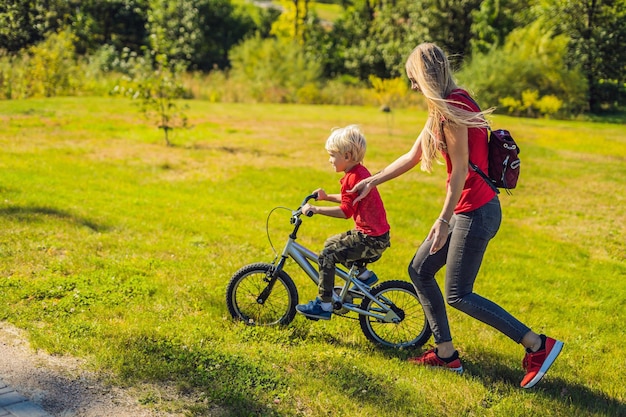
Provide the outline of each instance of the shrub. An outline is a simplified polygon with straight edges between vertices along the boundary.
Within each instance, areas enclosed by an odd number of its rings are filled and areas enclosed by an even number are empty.
[[[558,114],[562,107],[563,107],[563,103],[560,99],[555,96],[551,95],[546,95],[539,100],[536,104],[538,111],[543,115],[547,117],[551,117]]]
[[[315,84],[320,77],[321,71],[319,63],[309,59],[298,44],[288,40],[264,39],[257,36],[244,42],[231,50],[229,57],[232,63],[232,69],[230,73],[233,80],[245,83],[250,97],[253,101],[266,102],[297,102],[297,90],[311,83]]]
[[[515,30],[509,35],[504,46],[500,48],[495,48],[484,54],[476,53],[458,75],[462,83],[476,92],[479,99],[486,107],[504,100],[510,105],[515,104],[506,98],[509,97],[521,101],[522,108],[534,115],[532,105],[525,104],[521,92],[528,90],[537,92],[537,98],[550,95],[555,97],[565,103],[564,110],[575,114],[583,111],[586,105],[586,81],[578,68],[571,69],[564,65],[569,39],[566,35],[555,36],[552,32],[543,28],[543,21],[539,20],[530,26]],[[514,114],[521,109],[509,106],[509,112]]]
[[[24,62],[25,68],[22,81],[26,87],[25,93],[27,97],[39,96],[50,97],[60,95],[70,95],[79,91],[83,79],[75,56],[74,45],[75,36],[66,30],[49,35],[43,42],[29,48]]]
[[[40,43],[31,47],[19,54],[0,56],[0,97],[8,99],[35,97],[49,97],[61,95],[72,95],[81,92],[85,78],[81,64],[76,58],[74,47],[75,38],[69,31],[62,31],[58,33],[53,33]]]
[[[499,105],[505,108],[507,113],[513,115],[519,115],[522,109],[522,105],[521,101],[507,95],[506,97],[499,99]]]

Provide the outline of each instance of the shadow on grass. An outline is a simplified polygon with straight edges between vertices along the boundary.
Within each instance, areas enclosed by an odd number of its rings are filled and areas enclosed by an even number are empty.
[[[218,406],[223,416],[262,415],[279,417],[283,415],[281,411],[269,405],[273,403],[275,393],[286,392],[288,388],[286,383],[271,365],[249,358],[244,355],[225,353],[219,350],[219,343],[202,341],[198,344],[190,346],[166,335],[150,334],[136,334],[124,341],[120,348],[121,356],[113,360],[122,365],[118,369],[121,377],[125,379],[170,383],[178,388],[178,394],[186,398],[185,407],[189,416],[212,415],[211,410]]]
[[[467,358],[463,361],[465,373],[481,381],[487,388],[499,383],[510,385],[523,391],[547,398],[559,403],[565,403],[588,415],[603,415],[626,416],[626,404],[603,393],[580,383],[576,383],[557,377],[551,377],[549,372],[536,386],[528,390],[523,389],[519,385],[524,373],[522,369],[520,359],[520,368],[513,369],[506,364],[502,356],[489,352],[481,352],[479,363]]]
[[[552,377],[549,372],[534,388],[526,390],[520,387],[520,382],[525,372],[521,369],[521,357],[519,368],[511,368],[504,356],[489,352],[482,351],[479,353],[473,352],[481,356],[479,360],[472,359],[470,355],[463,356],[464,376],[469,376],[481,382],[487,389],[491,389],[500,383],[518,389],[523,393],[534,394],[556,402],[576,408],[582,415],[621,416],[626,416],[626,404],[599,391],[586,386],[582,383],[573,383],[562,378]],[[379,353],[384,357],[402,360],[422,354],[431,347],[422,347],[408,350],[380,349]]]
[[[40,221],[41,216],[51,217],[86,227],[96,232],[103,232],[109,230],[108,226],[101,225],[82,217],[70,213],[66,211],[42,206],[10,206],[8,207],[0,208],[0,216],[5,216],[19,221],[28,222],[35,222]]]

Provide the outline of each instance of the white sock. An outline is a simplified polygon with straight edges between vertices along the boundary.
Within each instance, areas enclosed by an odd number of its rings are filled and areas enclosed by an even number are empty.
[[[330,302],[321,302],[321,306],[322,310],[327,311],[332,311],[333,309],[332,303]]]
[[[361,273],[357,278],[361,280],[365,280],[370,277],[371,273],[372,273],[371,271],[366,269],[366,270]]]

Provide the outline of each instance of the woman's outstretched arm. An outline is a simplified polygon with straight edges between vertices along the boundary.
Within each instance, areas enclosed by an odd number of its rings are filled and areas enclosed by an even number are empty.
[[[395,178],[405,173],[417,165],[421,159],[422,152],[421,141],[425,131],[422,131],[409,151],[396,159],[396,160],[379,172],[357,183],[354,188],[348,191],[351,193],[356,192],[360,195],[353,201],[355,203],[363,199],[372,189],[378,185]]]

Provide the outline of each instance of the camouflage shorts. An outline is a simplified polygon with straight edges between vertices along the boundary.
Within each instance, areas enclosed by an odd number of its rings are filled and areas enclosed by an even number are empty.
[[[390,244],[390,236],[388,232],[380,236],[370,236],[355,230],[351,230],[331,237],[325,242],[325,246],[319,256],[320,281],[319,288],[319,294],[323,301],[330,301],[332,297],[332,292],[334,287],[335,273],[335,265],[340,264],[347,266],[352,262],[364,259],[370,259],[379,257]]]

